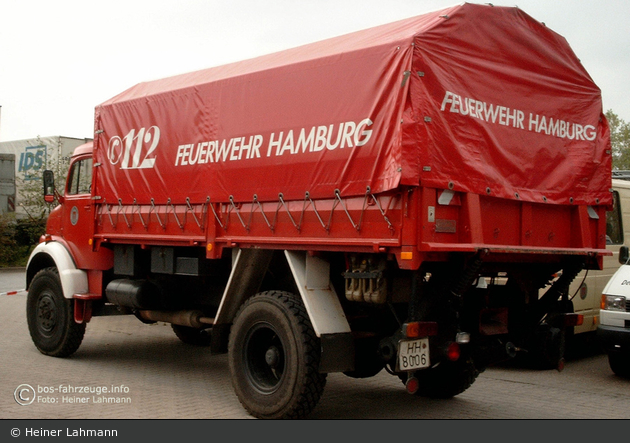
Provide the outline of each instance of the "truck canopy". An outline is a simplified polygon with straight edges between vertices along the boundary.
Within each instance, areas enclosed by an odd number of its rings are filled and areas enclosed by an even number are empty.
[[[244,201],[277,201],[280,193],[285,199],[330,198],[336,194],[352,196],[384,192],[402,186],[425,186],[532,202],[567,204],[610,204],[611,160],[608,124],[602,114],[601,93],[563,37],[517,8],[466,4],[245,61],[139,84],[95,108],[95,160],[98,165],[93,193],[110,202],[149,204],[152,198],[161,203],[204,202],[209,196],[213,202]]]

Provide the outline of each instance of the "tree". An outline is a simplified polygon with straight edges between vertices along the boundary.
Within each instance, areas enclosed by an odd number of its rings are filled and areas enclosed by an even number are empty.
[[[630,170],[630,122],[627,122],[622,119],[611,110],[608,110],[605,114],[610,128],[612,153],[613,157],[613,169],[618,170]]]

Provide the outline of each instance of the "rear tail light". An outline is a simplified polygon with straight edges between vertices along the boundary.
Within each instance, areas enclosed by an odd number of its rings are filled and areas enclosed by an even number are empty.
[[[407,323],[404,323],[402,327],[402,331],[405,337],[410,338],[418,338],[423,337],[436,336],[438,332],[438,326],[436,322],[411,322]]]
[[[551,317],[548,321],[549,324],[555,327],[560,328],[566,328],[578,326],[582,325],[584,321],[584,317],[582,314],[568,313],[558,314]]]
[[[451,342],[447,347],[447,351],[446,353],[448,360],[453,361],[453,362],[458,360],[461,354],[461,352],[459,344],[455,342]]]
[[[563,326],[567,327],[571,327],[578,326],[582,325],[584,320],[584,316],[580,314],[578,314],[568,313],[563,316]]]

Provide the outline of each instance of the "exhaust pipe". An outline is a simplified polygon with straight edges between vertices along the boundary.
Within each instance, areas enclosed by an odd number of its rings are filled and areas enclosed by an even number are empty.
[[[208,327],[214,324],[214,319],[203,316],[205,315],[200,311],[195,310],[173,311],[161,311],[141,310],[137,312],[141,318],[147,321],[154,322],[159,321],[199,329]]]

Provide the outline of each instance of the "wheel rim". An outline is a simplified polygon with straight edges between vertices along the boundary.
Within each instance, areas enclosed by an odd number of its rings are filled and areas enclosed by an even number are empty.
[[[248,333],[245,342],[243,357],[249,383],[254,388],[259,392],[265,394],[270,394],[274,392],[279,388],[283,381],[286,367],[285,349],[281,339],[271,325],[267,323],[260,323],[253,326]]]
[[[52,336],[56,327],[58,318],[57,306],[51,294],[43,293],[40,297],[37,304],[36,318],[37,320],[37,329],[43,336],[48,337]]]

